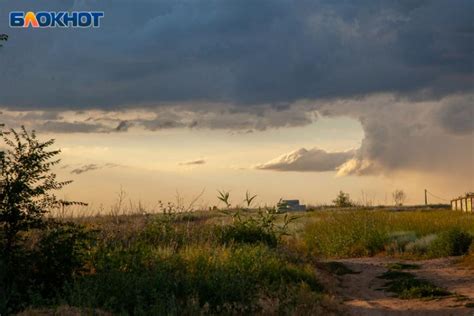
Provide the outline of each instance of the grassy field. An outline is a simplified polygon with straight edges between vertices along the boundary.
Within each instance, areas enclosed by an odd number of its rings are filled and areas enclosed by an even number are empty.
[[[42,269],[45,281],[65,267],[70,267],[70,277],[64,278],[53,284],[46,282],[30,288],[28,293],[14,293],[10,299],[18,302],[19,309],[46,306],[74,306],[86,311],[97,311],[136,315],[179,314],[303,314],[330,313],[337,310],[320,282],[320,272],[324,270],[337,274],[353,273],[334,263],[320,264],[321,259],[380,255],[415,258],[431,258],[465,254],[465,264],[472,264],[474,225],[474,216],[446,210],[421,210],[403,211],[350,209],[352,210],[326,210],[293,214],[272,214],[262,211],[221,212],[217,211],[143,215],[85,217],[73,220],[69,231],[63,227],[30,233],[26,239],[48,255],[55,254],[54,261],[31,263],[35,270]],[[394,291],[399,291],[401,296],[413,290],[403,288],[415,285],[428,291],[433,289],[421,281],[404,278],[387,285]],[[471,256],[466,255],[471,247]]]
[[[403,211],[375,210],[347,210],[345,211],[327,211],[315,212],[306,218],[308,222],[300,234],[308,250],[318,256],[329,258],[336,258],[370,256],[381,254],[411,258],[431,258],[460,255],[467,252],[471,243],[474,232],[474,216],[465,213],[443,210],[429,211],[425,210]]]

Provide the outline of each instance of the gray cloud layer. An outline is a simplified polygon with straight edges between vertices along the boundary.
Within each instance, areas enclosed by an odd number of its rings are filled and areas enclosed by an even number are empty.
[[[284,105],[300,99],[338,98],[384,92],[421,97],[435,97],[472,89],[472,77],[474,30],[472,22],[474,4],[471,0],[440,1],[361,1],[355,2],[324,0],[314,1],[273,0],[195,1],[181,0],[91,1],[54,0],[49,2],[27,1],[3,1],[0,5],[0,25],[7,26],[9,10],[105,10],[102,28],[93,30],[52,29],[48,30],[9,29],[10,40],[0,51],[0,105],[15,109],[73,108],[77,109],[92,108],[110,109],[120,107],[152,106],[180,102],[222,102],[240,105],[261,104]]]
[[[21,123],[40,132],[61,133],[101,133],[124,132],[134,128],[155,131],[173,128],[214,129],[224,129],[242,132],[261,131],[271,128],[302,126],[312,123],[317,119],[317,114],[306,106],[294,105],[280,109],[269,106],[261,106],[244,110],[239,107],[222,105],[200,105],[198,109],[188,104],[188,106],[165,106],[144,111],[125,110],[121,111],[83,111],[61,112],[27,111],[15,111],[3,110],[1,120],[9,126],[16,127]]]

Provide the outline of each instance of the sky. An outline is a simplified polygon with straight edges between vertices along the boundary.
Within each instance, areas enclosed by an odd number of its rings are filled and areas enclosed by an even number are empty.
[[[98,205],[111,205],[122,187],[128,198],[151,206],[160,201],[174,201],[177,194],[189,202],[204,189],[199,202],[201,207],[217,206],[216,190],[229,190],[234,205],[241,204],[247,190],[258,195],[257,205],[273,205],[281,198],[294,198],[308,204],[329,204],[340,190],[347,191],[356,202],[378,204],[392,204],[391,193],[397,189],[405,190],[408,204],[424,203],[424,188],[437,196],[429,196],[430,202],[439,203],[474,189],[474,1],[401,0],[395,1],[191,0],[156,0],[115,1],[69,0],[29,1],[0,1],[0,32],[10,36],[0,49],[0,119],[8,127],[17,128],[22,125],[37,131],[40,139],[56,138],[55,146],[62,149],[62,164],[55,170],[61,179],[71,179],[75,182],[57,195]],[[103,11],[105,15],[99,28],[11,29],[8,25],[9,11]]]

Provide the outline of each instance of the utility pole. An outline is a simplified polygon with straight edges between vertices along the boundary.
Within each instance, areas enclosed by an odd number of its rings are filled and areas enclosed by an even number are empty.
[[[427,189],[424,190],[425,202],[425,206],[429,205],[428,204],[427,195]]]

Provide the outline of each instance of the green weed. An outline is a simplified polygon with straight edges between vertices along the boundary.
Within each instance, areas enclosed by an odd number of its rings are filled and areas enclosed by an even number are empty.
[[[425,280],[416,278],[413,274],[405,272],[390,270],[378,277],[389,281],[385,285],[387,291],[394,293],[398,297],[402,299],[431,299],[446,296],[452,294],[447,291],[432,284]]]
[[[413,264],[402,263],[398,262],[400,263],[392,263],[387,265],[387,268],[391,270],[404,270],[415,269],[419,269],[421,265]]]

